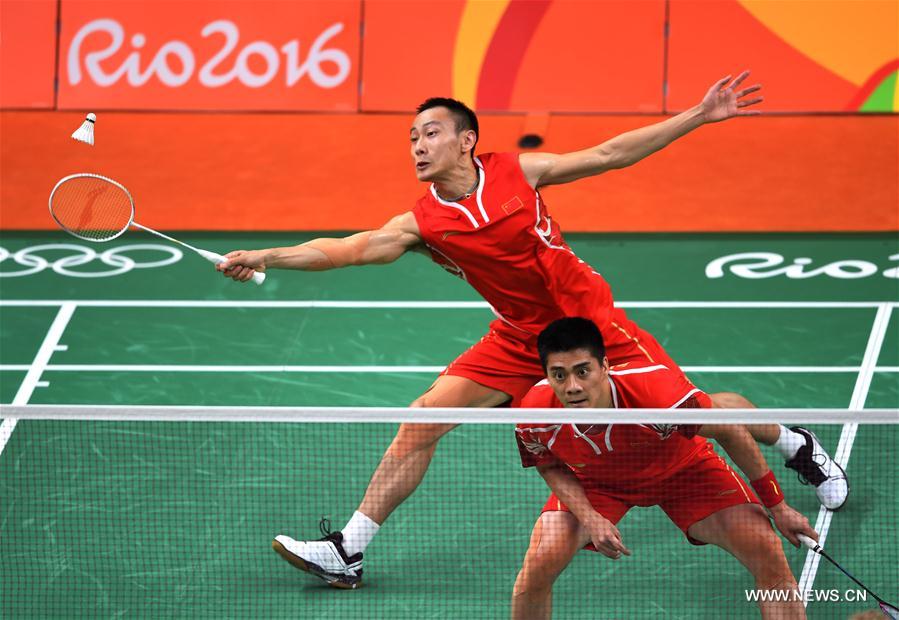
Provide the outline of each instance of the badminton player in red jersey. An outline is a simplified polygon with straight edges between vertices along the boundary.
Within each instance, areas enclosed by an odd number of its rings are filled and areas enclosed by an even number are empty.
[[[514,587],[512,618],[551,618],[553,583],[579,549],[586,547],[615,560],[631,554],[616,525],[631,507],[659,505],[693,545],[714,544],[733,554],[754,576],[756,589],[785,592],[760,603],[763,618],[805,618],[802,599],[790,596],[797,586],[779,541],[758,499],[768,508],[776,526],[793,545],[799,547],[797,533],[818,539],[806,518],[788,506],[778,484],[746,427],[738,425],[684,424],[519,424],[515,430],[523,466],[537,468],[552,492],[532,532],[530,544]],[[530,390],[523,400],[522,407],[545,408],[711,408],[711,399],[680,373],[670,372],[666,366],[642,360],[610,367],[603,345],[603,336],[592,321],[582,318],[566,318],[552,322],[538,337],[537,346],[547,379]],[[755,493],[719,455],[705,438],[714,438],[751,481]],[[614,586],[607,580],[589,588],[600,602],[613,597]]]
[[[733,80],[729,76],[716,82],[697,106],[661,122],[627,132],[591,148],[566,154],[537,153],[473,155],[479,132],[476,114],[456,100],[436,98],[422,104],[410,130],[411,152],[417,178],[431,185],[412,210],[397,216],[380,229],[337,239],[321,238],[293,247],[231,252],[217,268],[226,276],[245,283],[255,272],[275,268],[317,271],[356,265],[390,263],[409,251],[420,251],[476,289],[492,306],[497,317],[484,337],[451,363],[412,407],[490,407],[517,402],[544,375],[536,352],[536,337],[551,321],[567,316],[586,316],[601,328],[611,364],[645,361],[666,365],[673,372],[681,372],[656,341],[615,308],[608,283],[570,250],[538,191],[540,187],[565,183],[633,164],[702,125],[758,112],[745,109],[761,101],[761,97],[749,97],[761,87],[739,88],[748,71]],[[288,561],[337,587],[356,588],[361,582],[362,552],[392,511],[412,493],[423,478],[440,437],[454,427],[447,424],[403,424],[373,475],[361,504],[345,528],[318,541],[298,541],[279,535],[272,546]],[[760,442],[775,443],[803,469],[797,470],[817,486],[819,497],[823,488],[841,504],[848,489],[843,474],[812,437],[775,425],[753,427]],[[720,406],[752,406],[744,399],[731,393],[712,396]]]

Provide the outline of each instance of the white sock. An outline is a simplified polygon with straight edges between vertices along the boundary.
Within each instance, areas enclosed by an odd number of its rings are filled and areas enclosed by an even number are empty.
[[[349,556],[363,552],[378,531],[381,526],[362,513],[357,510],[342,531],[344,549]]]
[[[774,446],[779,450],[786,460],[792,459],[801,447],[805,445],[806,441],[806,437],[787,428],[782,425],[778,425],[780,430],[780,435]]]

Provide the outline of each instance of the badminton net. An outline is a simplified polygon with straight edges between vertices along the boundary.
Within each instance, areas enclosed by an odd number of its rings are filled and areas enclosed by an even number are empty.
[[[852,490],[840,512],[821,510],[814,486],[802,484],[775,447],[761,447],[789,502],[821,532],[825,550],[884,599],[895,602],[899,548],[899,502],[894,455],[899,444],[899,417],[895,410],[841,411],[667,411],[475,410],[27,406],[0,408],[5,427],[18,420],[0,455],[0,618],[76,617],[393,618],[509,618],[514,587],[535,523],[550,494],[536,468],[524,468],[514,423],[614,425],[645,423],[664,433],[670,423],[782,423],[810,428],[847,472]],[[658,507],[635,507],[618,523],[622,540],[632,554],[617,561],[587,550],[578,551],[554,585],[553,604],[555,618],[638,617],[655,614],[682,617],[758,617],[754,580],[739,562],[718,547],[693,545]],[[293,567],[272,551],[272,539],[281,533],[297,539],[318,539],[320,521],[339,531],[353,514],[399,423],[462,423],[441,440],[422,484],[391,516],[365,550],[363,586],[354,591],[338,591]],[[844,618],[878,609],[876,601],[828,564],[784,543],[785,556],[804,593],[810,617]]]

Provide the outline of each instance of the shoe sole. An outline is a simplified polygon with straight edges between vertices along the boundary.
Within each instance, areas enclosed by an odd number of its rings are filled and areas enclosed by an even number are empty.
[[[339,580],[332,580],[323,574],[320,568],[316,565],[312,563],[308,563],[300,557],[292,553],[277,540],[272,540],[272,547],[275,552],[294,567],[310,574],[323,580],[330,586],[339,589],[356,589],[363,585],[361,581],[354,583],[346,583]]]

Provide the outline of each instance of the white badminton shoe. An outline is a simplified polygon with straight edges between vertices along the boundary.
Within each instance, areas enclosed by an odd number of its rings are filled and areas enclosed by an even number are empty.
[[[786,466],[796,471],[802,484],[810,484],[815,487],[817,496],[820,502],[825,508],[834,511],[842,507],[847,500],[850,488],[847,476],[843,468],[831,458],[822,446],[815,434],[802,427],[791,427],[791,430],[804,436],[806,441],[805,445],[799,449],[794,457],[786,462]]]
[[[343,536],[341,532],[330,532],[324,518],[319,525],[324,537],[314,541],[298,541],[284,535],[279,535],[272,541],[272,547],[278,554],[292,565],[321,579],[333,587],[344,589],[355,589],[361,586],[362,572],[362,552],[348,556],[343,547]]]

